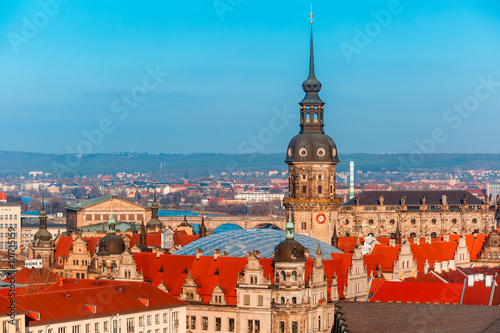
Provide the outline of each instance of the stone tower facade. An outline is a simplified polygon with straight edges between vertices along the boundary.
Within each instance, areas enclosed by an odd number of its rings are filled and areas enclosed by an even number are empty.
[[[340,199],[336,197],[336,166],[339,161],[335,143],[332,138],[324,133],[324,103],[320,98],[318,94],[322,86],[320,81],[315,77],[314,66],[313,37],[312,24],[311,22],[311,33],[310,54],[309,75],[302,85],[306,95],[300,103],[300,133],[292,138],[288,146],[285,162],[289,167],[289,183],[290,193],[289,198],[283,201],[287,210],[291,204],[292,217],[297,232],[310,236],[329,243],[333,234],[334,224],[338,219],[338,212],[340,208]]]

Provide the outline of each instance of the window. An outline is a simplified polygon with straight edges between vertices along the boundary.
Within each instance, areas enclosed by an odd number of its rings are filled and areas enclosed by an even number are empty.
[[[260,320],[255,320],[254,322],[255,332],[260,332]]]
[[[221,318],[219,317],[217,318],[215,318],[215,331],[221,331]]]
[[[279,324],[279,333],[285,333],[285,323],[282,321],[280,321]]]
[[[286,281],[286,275],[285,271],[281,271],[280,276],[281,281],[284,282]]]
[[[322,194],[322,186],[320,186],[322,185],[318,186],[318,194]]]
[[[248,320],[248,333],[252,333],[254,332],[253,329],[253,320]]]
[[[395,220],[393,219],[391,219],[390,222],[391,225],[395,224]]]
[[[415,238],[416,237],[416,233],[412,232],[414,233],[410,233],[410,238]]]
[[[80,273],[76,273],[76,278],[79,279],[80,277]]]
[[[307,179],[307,175],[306,174],[302,174],[302,180],[306,180]]]
[[[302,186],[302,193],[305,194],[307,193],[307,186]]]
[[[434,217],[431,222],[433,223],[431,224],[436,224],[437,222],[437,221]]]
[[[452,221],[453,224],[456,224],[457,223],[457,219],[455,218],[453,218]]]
[[[65,329],[63,326],[62,328],[58,328],[58,333],[65,333]]]
[[[155,324],[159,324],[160,323],[160,319],[159,314],[156,314],[155,317]]]
[[[306,230],[307,229],[307,225],[306,222],[302,222],[301,225],[302,230]]]
[[[292,304],[297,304],[297,298],[296,297],[292,297]]]
[[[128,318],[126,323],[127,325],[127,332],[134,332],[135,327],[134,326],[134,318]]]
[[[77,326],[73,326],[72,329],[72,333],[79,333],[80,331],[80,327],[78,324]]]
[[[229,332],[234,332],[235,326],[235,322],[234,318],[229,318],[228,329]]]
[[[345,221],[345,225],[348,225],[349,223],[349,219],[346,219]]]
[[[436,232],[432,232],[431,234],[431,238],[437,238],[437,233]]]
[[[415,219],[411,219],[411,224],[416,224],[416,220]]]
[[[103,329],[106,333],[107,332],[109,328],[108,327],[108,323],[106,320],[103,324]]]
[[[281,297],[281,304],[285,304],[285,297]]]
[[[164,313],[163,316],[163,322],[166,323],[167,323],[168,319],[168,313]]]
[[[291,275],[291,281],[295,281],[293,282],[297,281],[297,275],[298,277],[297,272],[298,271],[293,271]]]
[[[145,326],[144,325],[143,321],[143,317],[141,315],[139,318],[139,323],[137,324],[141,327]]]
[[[373,219],[369,219],[368,223],[371,225],[375,222],[374,221]]]
[[[91,325],[90,324],[86,324],[86,328],[85,331],[86,333],[90,333],[91,329]]]
[[[321,325],[321,316],[318,316],[318,328],[320,331],[322,326]]]
[[[152,317],[153,316],[149,315],[147,317],[147,325],[151,325],[152,323]]]
[[[99,323],[95,323],[95,332],[98,333],[99,331]]]
[[[258,297],[258,306],[263,306],[263,297],[264,296],[260,295]]]
[[[196,329],[196,316],[192,316],[190,317],[191,321],[191,329]]]
[[[244,295],[244,305],[250,305],[250,295]]]
[[[208,330],[208,317],[202,317],[202,330]]]
[[[475,218],[473,218],[472,221],[474,224],[477,223],[477,219]]]
[[[292,333],[298,333],[298,322],[292,322]]]

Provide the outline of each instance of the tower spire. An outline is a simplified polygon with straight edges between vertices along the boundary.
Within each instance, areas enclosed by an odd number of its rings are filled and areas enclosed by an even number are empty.
[[[291,207],[291,203],[290,201],[289,208],[289,218],[287,223],[286,224],[286,238],[291,239],[295,238],[294,237],[294,224],[292,221]]]

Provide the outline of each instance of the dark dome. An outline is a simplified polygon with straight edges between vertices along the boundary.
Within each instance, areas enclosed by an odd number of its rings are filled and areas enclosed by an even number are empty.
[[[161,229],[163,226],[162,222],[157,218],[152,218],[148,223],[147,221],[146,228],[149,229],[153,229],[157,228],[157,227]]]
[[[287,238],[276,246],[274,260],[276,262],[287,262],[302,261],[306,261],[305,256],[305,249],[303,245],[299,242],[291,238]]]
[[[34,238],[35,243],[37,240],[41,243],[43,243],[47,244],[52,242],[52,235],[48,230],[44,229],[40,229],[35,233]]]
[[[328,162],[337,163],[339,162],[336,145],[332,138],[323,133],[317,132],[304,132],[292,138],[288,146],[285,162],[287,163],[296,162]]]
[[[113,233],[109,233],[99,241],[97,255],[122,255],[125,250],[125,245],[124,241],[120,236]]]

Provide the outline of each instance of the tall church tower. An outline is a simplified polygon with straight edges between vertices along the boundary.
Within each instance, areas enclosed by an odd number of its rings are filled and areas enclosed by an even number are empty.
[[[322,86],[321,82],[316,78],[314,68],[313,35],[313,16],[311,12],[311,30],[309,76],[303,83],[302,87],[306,94],[304,98],[300,103],[300,133],[292,138],[288,146],[285,162],[289,167],[289,184],[290,194],[289,199],[283,200],[287,210],[291,204],[292,218],[297,232],[311,236],[328,243],[333,235],[334,226],[340,207],[340,200],[336,196],[336,166],[339,161],[335,142],[324,131],[324,103],[320,98],[318,94]]]
[[[55,244],[51,233],[47,229],[47,217],[45,209],[44,194],[42,191],[42,208],[40,213],[39,222],[39,230],[35,234],[30,248],[28,252],[29,259],[42,259],[42,266],[45,268],[51,268],[54,263],[55,248]]]

